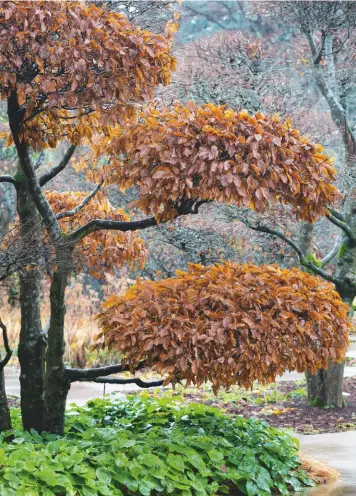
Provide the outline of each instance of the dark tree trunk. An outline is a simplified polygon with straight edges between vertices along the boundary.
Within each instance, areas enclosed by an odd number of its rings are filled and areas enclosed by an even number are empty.
[[[4,375],[3,370],[0,370],[0,432],[5,431],[11,429],[11,422],[9,408],[6,394],[5,387]],[[1,355],[0,360],[1,362]]]
[[[42,330],[40,311],[40,284],[42,275],[41,268],[41,256],[43,244],[42,235],[41,219],[32,194],[30,177],[24,174],[24,170],[33,170],[29,155],[29,147],[21,135],[23,131],[24,108],[21,108],[18,102],[16,93],[12,92],[8,98],[8,110],[9,125],[16,148],[19,160],[18,170],[16,175],[17,183],[17,208],[20,224],[23,250],[26,255],[26,270],[20,271],[19,277],[20,283],[21,326],[18,353],[21,369],[20,379],[21,391],[21,410],[24,429],[28,430],[32,428],[40,432],[43,428],[44,414],[44,362],[46,343]]]
[[[21,392],[21,408],[23,425],[26,430],[33,429],[39,432],[43,431],[44,411],[44,374],[46,339],[42,330],[40,310],[40,289],[42,273],[40,266],[40,245],[42,236],[39,217],[31,196],[25,184],[23,182],[18,188],[18,212],[21,224],[21,236],[28,252],[31,256],[31,262],[26,269],[19,274],[20,286],[21,327],[18,354],[21,370],[20,378]]]
[[[65,262],[58,265],[58,269],[53,273],[50,292],[51,314],[48,335],[48,346],[46,360],[46,407],[45,430],[52,433],[63,435],[64,431],[65,411],[67,395],[70,387],[70,382],[65,376],[65,370],[63,358],[65,344],[64,340],[65,302],[65,292],[69,278],[69,269]],[[62,257],[67,258],[63,251]],[[69,254],[68,263],[71,258]]]
[[[329,362],[327,370],[319,370],[316,375],[306,374],[308,400],[309,406],[326,407],[324,406],[334,407],[338,407],[340,408],[344,406],[343,395],[342,397],[343,387],[344,361],[341,364]]]

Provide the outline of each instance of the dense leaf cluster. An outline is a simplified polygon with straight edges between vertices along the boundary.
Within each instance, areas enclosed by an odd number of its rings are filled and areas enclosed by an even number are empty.
[[[157,218],[173,218],[175,214],[175,203],[182,198],[223,202],[251,208],[259,212],[264,211],[269,204],[277,202],[290,204],[296,217],[311,221],[324,214],[326,206],[332,204],[340,195],[336,187],[332,184],[335,180],[335,169],[322,147],[300,136],[299,132],[293,128],[288,120],[283,121],[277,116],[265,116],[260,113],[250,116],[246,111],[236,112],[223,106],[205,105],[199,106],[191,103],[186,106],[178,103],[174,108],[162,111],[151,108],[142,113],[140,123],[128,128],[125,133],[117,132],[107,139],[106,152],[114,155],[108,168],[110,181],[122,187],[130,187],[136,185],[140,188],[140,197],[133,205],[148,213],[153,212]],[[103,143],[99,143],[99,152],[103,153]]]
[[[138,281],[123,297],[111,296],[104,304],[104,310],[99,316],[104,342],[109,348],[120,350],[124,355],[124,361],[134,369],[142,359],[157,372],[168,375],[167,382],[185,379],[190,383],[199,385],[206,381],[211,381],[215,390],[220,386],[228,387],[234,384],[250,387],[256,379],[262,383],[274,382],[277,376],[287,370],[308,371],[315,374],[319,368],[326,368],[329,360],[340,361],[344,358],[348,343],[348,307],[336,292],[332,284],[297,269],[283,270],[275,265],[255,266],[251,264],[241,265],[228,263],[209,267],[191,265],[188,272],[177,271],[177,277],[158,281]]]
[[[280,432],[260,421],[239,417],[235,420],[221,413],[216,409],[199,404],[183,405],[175,400],[138,397],[122,402],[114,402],[99,400],[92,401],[85,407],[77,408],[69,415],[67,432],[64,438],[20,431],[16,431],[14,443],[0,443],[0,495],[52,496],[66,494],[76,496],[162,495],[207,496],[217,494],[236,494],[237,489],[248,495],[268,496],[274,491],[286,495],[312,483],[301,469],[298,457],[298,443],[287,434]]]
[[[0,8],[0,42],[1,46],[0,63],[2,69],[0,75],[0,95],[3,100],[15,91],[25,125],[22,131],[25,140],[38,150],[48,146],[55,147],[64,136],[75,144],[83,137],[90,138],[95,131],[102,131],[111,123],[121,121],[136,114],[132,103],[140,102],[152,97],[152,89],[160,83],[168,83],[175,61],[170,54],[170,36],[157,35],[131,25],[124,15],[97,7],[90,2],[2,1]]]

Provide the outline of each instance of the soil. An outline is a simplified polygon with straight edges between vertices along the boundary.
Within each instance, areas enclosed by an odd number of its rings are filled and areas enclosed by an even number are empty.
[[[251,400],[251,396],[236,402],[231,402],[227,403],[215,400],[204,400],[197,394],[185,394],[184,397],[187,401],[198,401],[209,405],[218,407],[232,415],[241,415],[245,417],[253,417],[265,420],[272,426],[280,428],[288,428],[292,429],[296,432],[304,434],[314,434],[356,430],[356,377],[344,379],[344,392],[349,394],[345,396],[346,404],[345,408],[328,408],[312,407],[308,406],[306,396],[302,395],[292,398],[285,395],[301,388],[296,382],[284,382],[279,385],[278,391],[284,395],[287,399],[283,399],[282,401],[263,403],[257,405]]]

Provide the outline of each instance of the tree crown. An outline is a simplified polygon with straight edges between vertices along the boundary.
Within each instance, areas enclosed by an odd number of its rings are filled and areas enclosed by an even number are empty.
[[[134,104],[152,97],[152,89],[159,83],[167,84],[176,61],[170,54],[170,36],[157,35],[131,25],[124,15],[102,9],[84,2],[4,1],[0,7],[0,42],[2,47],[0,58],[2,69],[0,77],[0,95],[3,100],[15,91],[23,116],[22,137],[37,150],[50,146],[54,148],[61,139],[66,138],[76,144],[82,136],[91,139],[92,133],[105,131],[107,126],[133,117],[135,113]]]
[[[283,270],[275,265],[256,266],[227,263],[210,267],[191,265],[188,272],[178,271],[176,277],[157,282],[145,281],[132,286],[123,297],[112,296],[105,302],[103,312],[98,316],[102,331],[101,336],[108,347],[122,351],[124,355],[124,362],[135,369],[141,360],[157,371],[168,376],[167,382],[185,379],[190,383],[199,385],[206,381],[211,381],[216,391],[219,386],[228,387],[236,383],[249,388],[255,380],[265,383],[275,381],[276,377],[287,370],[308,371],[315,374],[319,368],[327,368],[328,358],[341,362],[346,352],[349,326],[348,307],[335,291],[332,284],[297,269]]]
[[[243,206],[262,212],[272,203],[278,202],[290,205],[297,218],[312,221],[326,212],[325,208],[341,197],[334,183],[336,171],[330,159],[323,151],[323,147],[301,136],[288,120],[282,121],[278,115],[266,116],[260,113],[250,116],[246,111],[236,112],[228,108],[211,104],[198,106],[192,103],[185,106],[178,103],[174,108],[161,111],[151,107],[141,113],[139,122],[124,130],[113,130],[110,136],[99,142],[97,155],[106,154],[111,156],[110,163],[106,168],[108,181],[124,188],[138,185],[141,197],[132,204],[147,213],[153,213],[158,220],[174,218],[176,214],[176,202],[182,198],[207,201],[216,201]]]

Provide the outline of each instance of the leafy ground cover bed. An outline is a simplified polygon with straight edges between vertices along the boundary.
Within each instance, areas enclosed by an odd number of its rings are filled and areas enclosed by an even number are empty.
[[[344,431],[356,429],[356,378],[346,378],[344,382],[345,400],[346,404],[344,408],[326,408],[310,407],[307,402],[305,382],[301,381],[284,382],[267,386],[255,386],[250,392],[238,387],[232,387],[229,392],[219,392],[216,397],[209,387],[201,388],[189,388],[185,389],[178,387],[176,391],[168,390],[156,390],[150,393],[154,395],[175,395],[182,396],[186,402],[193,401],[216,407],[233,416],[241,415],[247,418],[252,417],[265,420],[272,426],[282,428],[288,428],[302,434],[313,434]]]
[[[288,494],[314,484],[302,468],[298,453],[298,443],[283,431],[279,431],[259,420],[225,415],[218,409],[201,404],[186,404],[170,398],[153,399],[147,395],[143,397],[135,396],[126,401],[95,400],[82,407],[76,407],[68,414],[65,438],[21,431],[18,412],[14,411],[14,431],[0,435],[0,496],[69,496],[160,495],[203,496],[228,494],[235,495],[263,496],[273,494]],[[9,435],[15,436],[11,442],[5,442]]]

